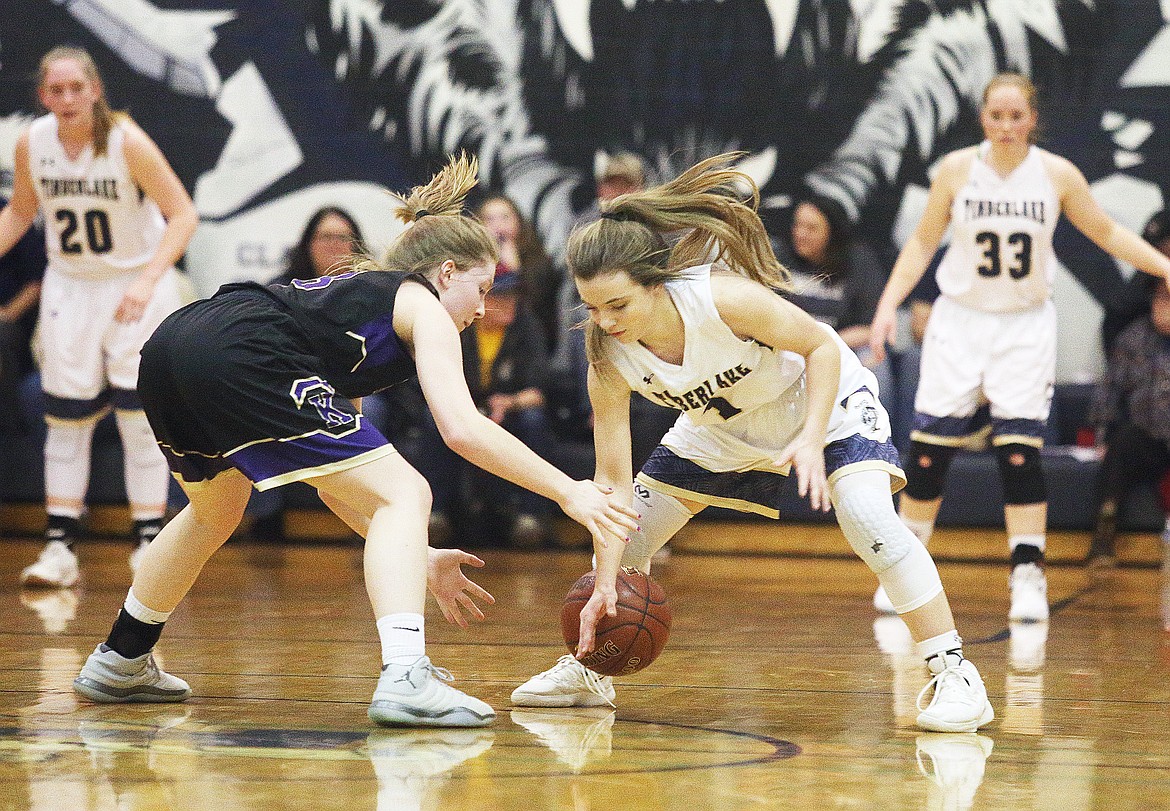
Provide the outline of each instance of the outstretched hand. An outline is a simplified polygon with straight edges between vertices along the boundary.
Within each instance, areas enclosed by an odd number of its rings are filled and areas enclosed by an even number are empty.
[[[796,471],[798,483],[798,492],[801,497],[807,496],[812,508],[827,512],[832,506],[829,494],[824,459],[823,441],[818,441],[802,432],[781,452],[776,461],[781,465],[791,464]]]
[[[464,564],[478,568],[485,566],[484,561],[476,556],[458,549],[439,549],[429,548],[428,553],[427,577],[428,587],[448,622],[467,629],[468,621],[465,612],[479,621],[486,617],[476,602],[476,598],[488,604],[494,604],[495,598],[487,591],[465,576],[460,567]]]
[[[612,488],[604,486],[590,480],[574,481],[568,495],[560,506],[567,515],[590,531],[596,546],[608,547],[610,541],[628,542],[630,533],[638,529],[638,513],[620,500]]]
[[[616,587],[611,586],[608,590],[595,586],[595,590],[586,604],[582,608],[580,614],[579,639],[575,653],[575,656],[579,661],[594,650],[596,628],[603,615],[616,616],[617,610],[617,598]]]

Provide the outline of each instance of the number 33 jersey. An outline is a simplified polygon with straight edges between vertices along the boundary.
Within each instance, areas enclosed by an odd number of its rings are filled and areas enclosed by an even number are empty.
[[[984,160],[990,144],[984,141],[977,149],[967,181],[955,196],[951,210],[951,243],[937,271],[937,280],[942,293],[968,307],[985,312],[1014,312],[1036,308],[1050,297],[1056,267],[1051,238],[1061,211],[1059,199],[1044,162],[1043,151],[1032,145],[1025,160],[1006,177],[999,176]]]
[[[155,253],[166,224],[156,204],[142,193],[131,177],[124,153],[125,131],[123,123],[115,123],[109,134],[108,147],[105,154],[96,156],[91,142],[75,160],[69,158],[59,138],[56,118],[50,113],[35,120],[29,129],[29,159],[31,175],[45,220],[46,245],[50,268],[63,275],[96,279],[111,278],[138,271]]]

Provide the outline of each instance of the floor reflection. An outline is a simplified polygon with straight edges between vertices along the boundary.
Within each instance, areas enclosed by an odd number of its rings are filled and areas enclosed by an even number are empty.
[[[441,808],[440,794],[452,771],[462,764],[480,756],[493,746],[494,732],[485,729],[379,730],[370,733],[366,740],[367,751],[377,779],[377,811],[419,811],[423,808]]]
[[[530,732],[542,744],[552,751],[559,761],[570,767],[575,773],[579,773],[592,763],[607,759],[612,753],[612,730],[616,712],[610,707],[581,707],[554,711],[524,710],[511,710],[510,717],[512,721]]]

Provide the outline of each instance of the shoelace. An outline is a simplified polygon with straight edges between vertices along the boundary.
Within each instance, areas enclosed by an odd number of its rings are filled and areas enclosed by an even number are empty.
[[[938,694],[946,680],[956,678],[964,682],[964,684],[970,684],[965,676],[960,672],[958,664],[946,667],[932,677],[919,693],[916,702],[917,710],[922,711],[928,708]],[[931,701],[924,707],[922,703],[923,698],[933,686],[934,692]]]
[[[606,701],[609,706],[617,708],[615,704],[609,699],[602,683],[602,676],[585,667],[570,654],[563,654],[554,666],[540,675],[553,677],[558,670],[569,669],[584,682],[586,689]]]

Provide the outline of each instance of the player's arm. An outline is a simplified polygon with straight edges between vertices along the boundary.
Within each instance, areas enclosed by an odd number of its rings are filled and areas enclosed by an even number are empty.
[[[14,153],[15,166],[14,171],[14,181],[12,197],[0,212],[0,256],[7,254],[27,232],[34,220],[38,209],[38,203],[29,164],[29,138],[27,130],[17,140]]]
[[[599,366],[591,364],[588,370],[588,391],[594,418],[594,437],[597,483],[613,488],[615,498],[620,498],[622,504],[628,506],[633,503],[632,482],[632,443],[629,414],[631,391],[617,371],[607,364]],[[579,660],[594,650],[596,626],[603,615],[615,616],[617,612],[617,598],[616,581],[626,544],[609,544],[604,546],[594,543],[596,572],[593,593],[580,613],[579,639],[575,655]]]
[[[598,484],[612,488],[616,497],[626,506],[632,505],[632,442],[630,426],[630,389],[618,372],[610,367],[600,369],[592,363],[588,370],[587,382],[591,406],[594,413],[595,480]],[[616,609],[616,578],[625,549],[625,543],[602,546],[594,544],[597,566],[596,588],[613,598],[606,607]]]
[[[875,363],[884,359],[886,343],[894,343],[897,317],[896,310],[922,278],[949,225],[951,207],[956,193],[968,173],[976,152],[971,148],[952,153],[944,158],[931,185],[924,211],[917,227],[900,252],[878,303],[871,326],[869,341]]]
[[[166,226],[155,254],[143,270],[139,280],[149,285],[146,297],[165,272],[175,264],[185,251],[198,223],[198,216],[195,206],[162,152],[148,135],[131,122],[126,125],[125,154],[131,177],[145,195],[155,202],[166,221]]]
[[[1084,176],[1072,163],[1056,155],[1045,154],[1046,164],[1057,185],[1062,211],[1072,224],[1087,237],[1109,254],[1128,263],[1149,274],[1170,279],[1170,259],[1144,240],[1137,234],[1113,220],[1096,201]]]
[[[455,452],[475,465],[531,491],[556,501],[565,513],[588,529],[596,544],[621,543],[637,525],[630,508],[609,497],[606,489],[589,481],[575,481],[535,453],[514,436],[482,414],[476,409],[464,377],[458,332],[446,311],[433,295],[419,285],[405,284],[399,290],[394,313],[394,330],[413,347],[421,388],[444,442]]]
[[[829,332],[802,310],[761,285],[739,277],[721,275],[712,277],[712,291],[716,307],[722,320],[741,338],[752,339],[778,350],[787,350],[805,357],[808,410],[803,429],[777,460],[781,464],[792,463],[796,470],[800,495],[808,495],[812,508],[828,510],[830,504],[824,466],[823,450],[829,421],[835,402],[840,379],[840,350]]]

